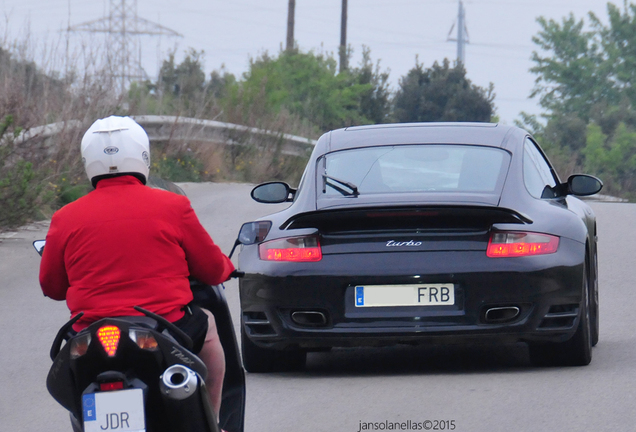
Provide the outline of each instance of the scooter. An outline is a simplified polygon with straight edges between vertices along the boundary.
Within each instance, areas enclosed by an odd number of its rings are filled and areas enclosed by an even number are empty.
[[[220,428],[228,432],[244,432],[245,378],[231,317],[222,285],[209,286],[191,280],[195,304],[214,313],[220,339],[225,353],[226,371],[223,384],[222,403],[218,422],[211,407],[205,384],[207,369],[201,360],[191,352],[192,340],[177,327],[160,316],[139,307],[134,308],[144,316],[105,318],[94,323],[78,333],[72,331],[72,325],[81,317],[81,313],[75,316],[60,329],[49,352],[53,363],[47,378],[47,389],[56,401],[69,411],[73,432],[131,431],[156,432],[218,432]],[[34,241],[34,246],[41,256],[45,241]]]

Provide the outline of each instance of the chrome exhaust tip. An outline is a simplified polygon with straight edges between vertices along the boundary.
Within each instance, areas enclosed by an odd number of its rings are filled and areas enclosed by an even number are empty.
[[[297,324],[305,326],[325,326],[327,323],[327,319],[326,315],[322,312],[318,311],[296,311],[291,314],[292,320]]]
[[[513,320],[519,316],[520,312],[520,308],[516,306],[507,306],[503,307],[496,307],[488,308],[485,313],[484,318],[485,322],[490,323],[500,323],[507,322]]]
[[[182,365],[173,365],[166,369],[160,378],[160,389],[163,395],[170,399],[183,400],[196,393],[198,388],[198,376],[194,371]]]

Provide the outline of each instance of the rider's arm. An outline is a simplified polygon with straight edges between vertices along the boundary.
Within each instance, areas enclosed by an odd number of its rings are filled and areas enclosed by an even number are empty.
[[[230,275],[234,270],[234,266],[228,257],[222,253],[221,249],[215,244],[210,236],[201,224],[190,204],[184,212],[182,228],[183,241],[182,246],[186,254],[190,275],[201,282],[211,285],[217,285],[229,279]]]
[[[54,214],[48,232],[40,266],[40,273],[39,277],[42,290],[45,295],[55,300],[65,300],[69,283],[64,261],[64,237],[61,231],[60,224]]]

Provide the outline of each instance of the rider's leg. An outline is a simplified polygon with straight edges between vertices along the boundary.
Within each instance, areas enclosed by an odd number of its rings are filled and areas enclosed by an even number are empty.
[[[208,316],[208,329],[203,346],[198,355],[205,364],[208,370],[208,376],[206,380],[206,385],[212,406],[218,419],[220,408],[224,374],[225,374],[225,361],[224,352],[218,334],[214,317],[208,310],[202,309]]]

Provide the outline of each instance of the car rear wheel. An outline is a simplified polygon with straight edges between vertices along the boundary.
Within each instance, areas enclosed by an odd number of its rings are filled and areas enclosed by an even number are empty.
[[[594,276],[591,282],[591,290],[590,309],[591,307],[590,316],[592,321],[591,324],[591,345],[595,347],[598,342],[599,338],[599,309],[598,286],[598,260],[596,252],[594,258]]]
[[[584,267],[583,288],[583,296],[578,327],[573,337],[565,342],[555,343],[533,343],[529,344],[530,361],[537,366],[582,366],[587,365],[591,362],[592,354],[592,326],[590,298],[589,276],[587,272],[587,266]]]
[[[241,340],[243,364],[247,372],[254,373],[279,372],[300,370],[304,368],[306,361],[306,352],[302,350],[278,350],[259,347],[250,340],[246,335],[244,327],[241,328]]]

